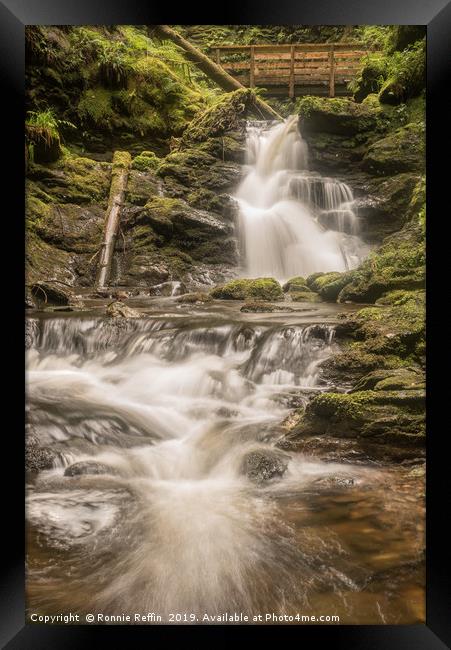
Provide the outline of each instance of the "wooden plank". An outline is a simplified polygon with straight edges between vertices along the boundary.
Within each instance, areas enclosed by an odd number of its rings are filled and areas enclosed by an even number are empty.
[[[250,55],[251,56],[250,63],[250,86],[252,89],[255,85],[255,80],[254,82],[255,76],[255,51],[253,46],[251,46]]]
[[[335,71],[334,48],[333,44],[330,49],[329,56],[329,65],[330,71],[329,69],[330,74],[329,83],[329,95],[332,99],[335,95]]]
[[[289,91],[289,96],[292,100],[293,99],[295,95],[294,71],[294,65],[295,59],[294,61],[295,50],[294,46],[291,46],[291,53],[290,70]]]
[[[217,64],[219,65],[220,63],[220,49],[218,48],[216,48],[215,53],[215,59]]]
[[[295,47],[297,51],[329,51],[331,45],[333,45],[335,51],[350,51],[354,50],[373,51],[379,51],[378,47],[369,47],[360,42],[340,42],[338,43],[296,43]],[[277,52],[290,51],[292,44],[271,45],[273,44],[254,44],[256,52],[269,52],[267,51]],[[218,49],[229,52],[241,52],[250,50],[251,45],[213,45],[212,49]]]

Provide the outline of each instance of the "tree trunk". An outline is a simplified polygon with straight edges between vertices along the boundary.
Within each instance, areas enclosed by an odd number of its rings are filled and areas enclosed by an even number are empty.
[[[229,74],[219,65],[184,38],[177,32],[167,25],[156,25],[155,27],[160,35],[172,41],[184,50],[188,59],[196,64],[203,72],[220,86],[224,91],[231,91],[244,88],[242,84]],[[259,110],[266,118],[279,120],[283,121],[283,118],[270,106],[264,101],[260,97],[256,96],[255,101],[256,106]]]
[[[131,162],[131,155],[127,152],[116,151],[113,156],[112,169],[112,175],[108,206],[106,215],[104,239],[101,247],[98,271],[96,283],[97,287],[104,287],[108,285],[110,277],[112,261],[117,235],[119,230],[121,210],[124,201],[128,178],[129,169]]]

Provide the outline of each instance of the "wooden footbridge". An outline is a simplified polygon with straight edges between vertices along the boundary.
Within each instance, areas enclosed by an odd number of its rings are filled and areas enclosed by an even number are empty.
[[[315,43],[307,44],[213,46],[210,50],[210,55],[220,67],[244,86],[265,88],[267,95],[294,97],[307,94],[336,96],[350,94],[347,85],[354,77],[361,66],[361,58],[371,50],[360,43]]]

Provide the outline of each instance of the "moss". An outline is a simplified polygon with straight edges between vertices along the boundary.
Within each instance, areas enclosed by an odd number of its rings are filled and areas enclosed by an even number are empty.
[[[300,291],[296,290],[290,293],[291,300],[295,302],[321,302],[321,299],[318,293],[309,290],[305,291]]]
[[[218,102],[212,107],[201,113],[191,122],[185,131],[182,138],[182,144],[186,146],[187,144],[205,141],[210,138],[224,135],[228,131],[234,130],[239,125],[239,120],[245,118],[247,112],[254,106],[254,94],[252,90],[248,89],[240,89],[222,96]]]
[[[297,107],[300,117],[301,131],[306,134],[319,132],[342,135],[354,135],[376,129],[379,123],[379,111],[367,105],[359,104],[347,99],[335,98],[333,99],[307,96],[300,98],[297,102]]]
[[[399,173],[407,171],[420,171],[424,170],[425,164],[425,128],[424,123],[414,122],[398,129],[370,146],[363,160],[363,168],[371,173],[384,175],[389,174]]]
[[[314,435],[330,435],[334,437],[343,437],[370,440],[380,443],[396,443],[397,445],[420,446],[424,444],[425,434],[424,409],[424,392],[420,390],[396,391],[375,391],[370,390],[351,393],[325,393],[314,396],[308,404],[304,412],[295,424],[291,432],[293,438]]]
[[[300,276],[296,276],[288,280],[282,287],[284,292],[293,291],[308,291],[308,287],[304,278]]]
[[[308,277],[307,282],[308,285],[311,290],[319,292],[322,289],[327,285],[331,283],[340,278],[342,274],[339,272],[327,272],[329,273],[314,274]]]
[[[131,168],[140,171],[144,171],[155,170],[160,166],[161,160],[154,152],[150,151],[143,151],[137,156],[133,157]]]
[[[275,301],[283,299],[283,292],[279,283],[274,278],[260,278],[256,279],[242,279],[234,280],[222,286],[213,289],[210,294],[213,298],[222,299],[247,300],[253,298],[261,300]]]
[[[110,90],[100,87],[91,88],[84,91],[81,96],[78,105],[78,114],[83,122],[89,122],[94,125],[100,127],[110,130],[111,125],[110,121],[113,115],[112,106],[112,95]]]

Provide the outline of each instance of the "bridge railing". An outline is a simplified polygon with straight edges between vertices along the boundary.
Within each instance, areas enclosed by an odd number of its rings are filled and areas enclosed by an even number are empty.
[[[265,87],[269,91],[271,87],[287,87],[289,97],[294,97],[298,88],[304,86],[317,86],[326,88],[330,97],[334,97],[336,85],[346,86],[359,70],[362,57],[376,49],[366,47],[363,43],[347,43],[260,45],[223,45],[210,48],[214,55],[216,62],[225,70],[246,86],[253,87],[258,86]]]

